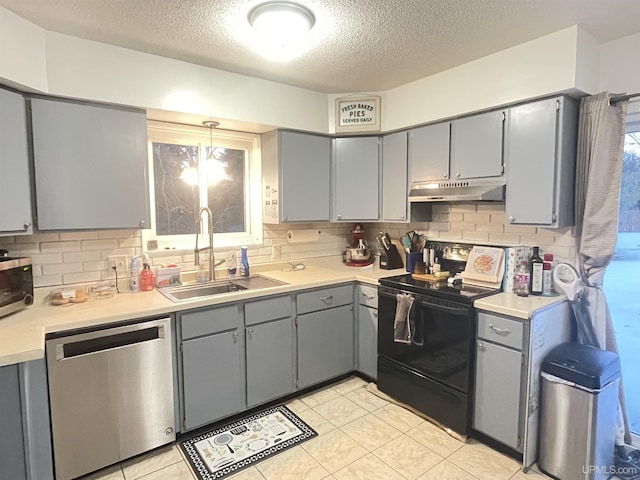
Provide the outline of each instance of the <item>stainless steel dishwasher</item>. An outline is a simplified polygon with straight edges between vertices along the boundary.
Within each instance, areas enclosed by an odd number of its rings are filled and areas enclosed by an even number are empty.
[[[171,337],[170,319],[165,318],[99,330],[75,332],[71,335],[47,338],[46,347],[55,470],[57,480],[70,480],[175,440]]]

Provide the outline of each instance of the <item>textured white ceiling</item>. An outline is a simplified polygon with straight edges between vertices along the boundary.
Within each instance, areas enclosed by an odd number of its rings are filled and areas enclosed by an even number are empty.
[[[313,11],[317,23],[310,33],[305,53],[289,63],[268,62],[252,48],[253,33],[246,20],[248,11],[263,0],[0,0],[0,5],[45,29],[225,70],[330,93],[363,92],[386,90],[576,24],[604,42],[640,31],[640,0],[298,0]]]

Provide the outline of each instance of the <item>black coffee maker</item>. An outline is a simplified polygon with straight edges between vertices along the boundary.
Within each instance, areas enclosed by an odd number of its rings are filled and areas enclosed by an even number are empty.
[[[380,256],[380,268],[389,270],[405,267],[402,258],[399,253],[396,246],[392,243],[388,233],[384,233],[380,232],[376,239],[379,246]]]

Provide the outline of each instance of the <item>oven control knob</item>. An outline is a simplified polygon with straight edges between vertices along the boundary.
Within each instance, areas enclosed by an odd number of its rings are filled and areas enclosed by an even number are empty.
[[[26,294],[23,300],[25,305],[28,306],[32,305],[34,300],[33,295],[29,294]]]

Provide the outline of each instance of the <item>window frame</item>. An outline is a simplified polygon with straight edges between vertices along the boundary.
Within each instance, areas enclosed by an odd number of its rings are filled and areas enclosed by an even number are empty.
[[[262,208],[262,185],[260,143],[260,135],[251,133],[218,129],[213,129],[213,146],[245,150],[245,177],[244,181],[245,201],[245,232],[214,233],[214,249],[222,248],[237,247],[244,245],[259,245],[263,243]],[[157,241],[158,246],[157,251],[169,251],[177,253],[181,251],[193,251],[195,240],[195,234],[169,235],[156,235],[156,218],[153,152],[153,143],[171,143],[181,145],[197,145],[200,159],[210,145],[210,128],[182,124],[148,120],[147,124],[148,134],[148,158],[150,209],[151,227],[142,231],[143,250],[148,250],[146,247],[149,241]],[[200,204],[202,204],[204,194],[200,191]],[[203,238],[201,243],[206,244],[208,240]]]

